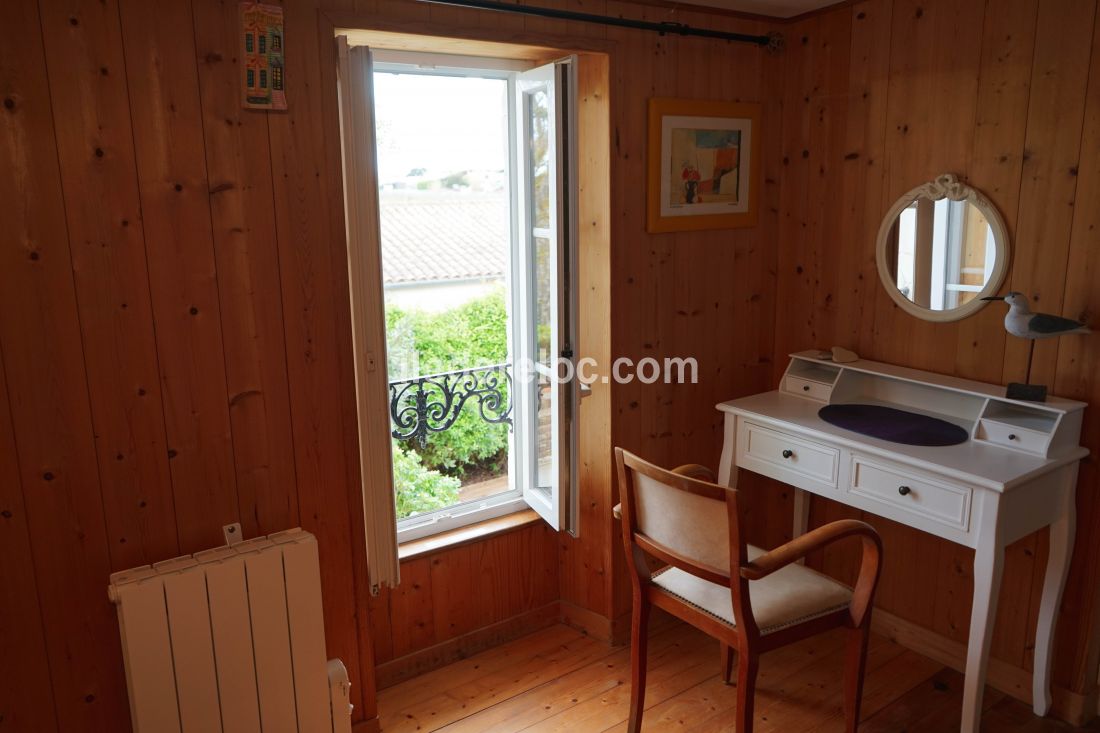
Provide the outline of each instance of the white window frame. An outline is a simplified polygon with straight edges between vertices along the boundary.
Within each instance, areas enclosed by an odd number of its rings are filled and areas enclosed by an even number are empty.
[[[528,289],[517,285],[517,278],[531,273],[521,260],[525,257],[527,237],[520,230],[521,212],[526,203],[517,195],[518,137],[514,132],[524,125],[517,112],[517,78],[520,72],[533,66],[531,62],[375,49],[372,53],[374,73],[394,73],[453,77],[502,79],[508,82],[508,181],[511,240],[511,267],[507,270],[509,349],[508,360],[512,365],[513,428],[509,433],[509,490],[493,496],[464,502],[431,512],[397,521],[397,541],[401,543],[423,538],[522,510],[533,505],[524,498],[526,484],[531,481],[530,455],[523,443],[527,442],[526,420],[530,404],[519,394],[523,385],[515,378],[517,359],[528,353],[527,349],[517,347],[526,336],[526,329],[515,315],[524,309],[523,301]],[[575,215],[560,226],[571,226],[569,234],[572,281],[568,298],[571,317],[568,338],[570,344],[575,344],[575,333],[577,292],[575,278]],[[568,432],[571,448],[569,489],[576,485],[576,398],[574,394],[569,412]],[[576,491],[572,490],[565,493],[571,506],[559,511],[562,517],[576,518]],[[569,212],[575,211],[576,187],[574,183],[569,186]],[[576,533],[575,525],[563,521],[561,528]],[[571,145],[567,154],[575,161],[575,151]],[[545,517],[541,507],[533,507]],[[571,168],[575,177],[575,164]]]

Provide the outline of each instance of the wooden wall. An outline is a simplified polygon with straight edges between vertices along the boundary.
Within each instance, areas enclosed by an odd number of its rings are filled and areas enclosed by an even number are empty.
[[[401,584],[396,590],[385,589],[370,601],[372,635],[375,660],[379,668],[379,687],[384,687],[425,670],[558,621],[559,580],[556,533],[541,520],[511,531],[401,561]]]
[[[999,304],[955,324],[932,324],[910,317],[887,297],[875,270],[874,239],[882,215],[904,191],[943,172],[954,172],[988,194],[1006,218],[1014,252],[1006,287],[1029,294],[1037,309],[1095,321],[1100,309],[1100,50],[1096,0],[869,0],[813,17],[789,28],[783,106],[775,380],[789,351],[840,344],[870,358],[997,383],[1023,380],[1027,343],[1005,335]],[[972,581],[972,551],[868,515],[886,538],[886,563],[879,599],[880,607],[958,642],[967,639]],[[1059,621],[1055,661],[1055,683],[1081,693],[1094,688],[1096,659],[1089,660],[1098,579],[1100,487],[1100,410],[1087,409],[1083,440],[1093,453],[1083,464],[1078,490],[1078,543]],[[1029,670],[1046,550],[1045,534],[1023,539],[1009,548],[994,642],[994,657]],[[1036,350],[1035,378],[1061,395],[1100,405],[1100,339],[1079,337],[1041,343]],[[824,557],[825,568],[844,577],[853,572],[853,558],[842,553]],[[814,523],[848,515],[838,505],[814,499]],[[773,542],[784,538],[789,501],[767,532]]]
[[[431,623],[384,600],[388,617],[371,627],[365,573],[332,54],[313,0],[286,0],[288,113],[243,112],[237,99],[236,3],[231,0],[17,0],[0,4],[0,376],[0,658],[26,660],[18,675],[0,675],[0,713],[11,730],[118,731],[128,718],[115,618],[104,592],[109,572],[219,543],[221,524],[241,520],[248,536],[301,524],[319,536],[329,652],[349,664],[359,718],[372,715],[373,644],[383,658],[543,604],[557,577],[557,598],[611,620],[627,610],[608,454],[583,466],[582,537],[559,536],[554,549],[538,529],[437,558],[406,563],[408,576],[431,580]],[[325,9],[398,29],[602,51],[609,58],[610,220],[586,223],[611,230],[610,356],[694,356],[700,362],[699,384],[608,389],[612,440],[661,463],[717,462],[720,428],[714,402],[772,387],[788,350],[840,342],[873,357],[990,380],[1019,378],[1025,353],[1001,334],[994,309],[960,324],[929,327],[902,314],[880,293],[871,258],[877,218],[901,190],[946,169],[965,175],[990,194],[1009,220],[1016,250],[1012,286],[1040,297],[1040,307],[1079,316],[1098,312],[1096,207],[1069,205],[1099,195],[1100,56],[1092,58],[1095,0],[876,0],[788,26],[789,51],[772,57],[747,46],[392,0],[330,0]],[[765,157],[761,224],[752,230],[648,236],[644,231],[645,104],[656,95],[762,101]],[[882,597],[885,607],[956,639],[966,635],[969,557],[961,550],[882,522],[892,563]],[[1045,542],[1032,537],[1012,548],[997,644],[998,656],[1026,666]],[[1099,541],[1082,531],[1059,637],[1058,682],[1082,690]],[[1039,373],[1062,394],[1098,401],[1093,342],[1068,339],[1038,352]],[[542,578],[491,609],[469,607],[469,590],[502,582],[480,564],[516,541],[528,571]],[[569,0],[581,10],[753,32],[769,29],[759,22],[606,0]],[[782,539],[791,509],[784,489],[749,479],[757,541]],[[1095,458],[1082,474],[1081,527],[1096,526]],[[1088,444],[1100,450],[1100,423],[1089,417]],[[843,576],[849,560],[830,556],[825,565]],[[819,502],[815,522],[840,513]]]
[[[328,648],[348,664],[360,717],[374,705],[361,699],[373,672],[366,629],[363,545],[339,169],[326,142],[336,137],[324,114],[315,9],[307,1],[287,5],[287,24],[296,49],[286,57],[291,110],[284,115],[242,111],[238,98],[237,2],[205,0],[148,3],[141,0],[22,0],[0,3],[0,265],[0,570],[0,658],[0,730],[125,731],[129,717],[115,614],[105,595],[109,572],[221,544],[221,525],[240,520],[247,537],[301,525],[319,538]]]
[[[550,543],[538,530],[406,565],[407,574],[433,577],[429,636],[403,611],[370,625],[363,539],[332,47],[318,32],[318,5],[312,0],[286,0],[288,113],[240,110],[236,59],[237,3],[232,0],[14,0],[0,4],[0,362],[0,658],[25,660],[18,675],[0,674],[0,730],[124,731],[128,714],[115,617],[105,593],[109,572],[220,544],[222,524],[240,520],[248,537],[300,524],[319,536],[329,653],[349,665],[357,720],[373,716],[373,641],[378,640],[380,658],[426,643],[540,607],[550,594],[609,619],[624,609],[613,567],[618,545],[609,454],[584,465],[583,535]],[[696,349],[690,330],[724,335],[701,340],[702,383],[655,397],[637,388],[601,394],[612,405],[614,440],[661,460],[680,452],[700,458],[717,446],[712,402],[763,387],[769,373],[772,264],[777,187],[770,183],[764,224],[755,232],[649,236],[642,231],[645,99],[653,95],[758,98],[777,72],[756,49],[593,26],[452,9],[405,0],[333,0],[325,9],[411,30],[569,47],[581,41],[608,53],[609,86],[594,93],[610,96],[611,184],[589,200],[610,200],[615,216],[586,222],[594,230],[611,231],[615,278],[607,305],[617,355],[672,355]],[[582,10],[753,31],[756,23],[601,0],[572,0]],[[491,610],[471,605],[470,592],[500,584],[515,590]],[[507,546],[525,561],[486,577],[481,563]]]

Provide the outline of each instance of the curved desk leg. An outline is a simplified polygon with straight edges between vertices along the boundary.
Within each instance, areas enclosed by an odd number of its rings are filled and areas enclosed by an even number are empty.
[[[1037,624],[1033,673],[1033,710],[1036,715],[1044,716],[1049,712],[1052,700],[1050,688],[1050,678],[1052,659],[1052,647],[1057,614],[1069,569],[1075,537],[1075,494],[1078,463],[1064,469],[1060,500],[1061,504],[1059,516],[1050,526],[1049,551]]]
[[[737,415],[730,413],[724,413],[724,423],[723,446],[721,454],[718,475],[718,483],[735,489],[737,485],[738,471],[736,464],[736,455],[737,437],[736,433],[737,421]]]
[[[974,564],[974,590],[965,673],[961,728],[961,733],[979,733],[981,724],[982,700],[1004,564],[1004,549],[995,506],[986,506],[985,511],[986,520],[979,529],[981,537],[976,548]]]

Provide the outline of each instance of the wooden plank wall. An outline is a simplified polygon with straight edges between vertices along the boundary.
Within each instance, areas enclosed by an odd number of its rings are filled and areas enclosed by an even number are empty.
[[[907,315],[886,296],[874,268],[874,239],[882,215],[902,192],[942,172],[954,172],[988,194],[1006,218],[1014,256],[1006,288],[1026,292],[1041,310],[1095,321],[1100,309],[1100,230],[1096,204],[1100,190],[1100,48],[1096,0],[870,0],[811,17],[790,28],[785,85],[774,381],[791,351],[840,344],[874,359],[999,383],[1023,378],[1027,344],[1004,334],[1003,308],[994,306],[963,322],[933,325]],[[881,519],[866,517],[885,534],[887,559],[879,599],[882,608],[956,641],[967,639],[972,581],[972,552]],[[1055,667],[1055,683],[1081,693],[1094,685],[1095,659],[1088,661],[1100,556],[1097,456],[1100,452],[1100,410],[1087,410],[1083,440],[1094,452],[1082,468],[1078,492],[1078,544],[1059,622]],[[994,656],[1029,670],[1047,540],[1041,533],[1010,546],[995,635]],[[1100,404],[1100,341],[1092,337],[1040,343],[1036,352],[1036,378],[1061,395]],[[850,578],[855,559],[842,552],[817,559],[831,573]],[[814,524],[849,515],[837,505],[814,499]],[[780,542],[790,531],[781,511],[767,530],[769,542]]]
[[[370,600],[371,628],[375,661],[380,666],[436,647],[442,653],[425,657],[427,662],[448,658],[442,647],[447,641],[465,645],[462,655],[476,647],[489,646],[544,625],[549,617],[556,619],[558,613],[533,613],[556,603],[559,597],[556,533],[542,521],[512,531],[405,560],[401,564],[402,583],[396,590],[383,589],[379,596]],[[387,674],[384,685],[420,668],[423,662],[400,664],[400,674]],[[496,627],[496,633],[484,631],[488,627]]]
[[[0,547],[2,554],[0,653],[32,660],[18,680],[0,681],[0,711],[18,727],[46,731],[118,731],[128,718],[115,620],[104,593],[108,572],[219,543],[221,524],[240,520],[250,536],[300,524],[319,535],[329,652],[349,664],[358,718],[371,716],[372,641],[381,658],[439,643],[479,622],[534,609],[549,596],[545,586],[519,584],[498,609],[468,610],[464,594],[502,581],[481,575],[480,558],[497,556],[499,539],[407,565],[408,577],[432,580],[430,632],[392,596],[373,602],[383,619],[371,627],[364,573],[346,271],[329,39],[318,37],[315,0],[287,0],[289,113],[243,112],[237,103],[236,3],[229,0],[173,0],[153,5],[132,0],[20,0],[0,5],[0,169],[0,336]],[[990,379],[1018,377],[1024,353],[999,334],[993,309],[961,325],[929,327],[898,313],[877,287],[870,248],[880,213],[900,190],[945,169],[973,177],[1007,214],[1018,251],[1012,285],[1040,296],[1043,308],[1078,316],[1097,312],[1095,208],[1067,204],[1097,198],[1100,70],[1091,55],[1095,2],[979,2],[876,0],[788,26],[789,51],[777,57],[732,44],[389,0],[333,0],[324,6],[405,27],[451,29],[459,35],[568,47],[581,41],[608,52],[611,150],[611,356],[693,356],[699,360],[699,384],[611,390],[612,440],[661,463],[717,462],[720,428],[713,403],[771,387],[788,350],[837,342],[886,360]],[[645,100],[656,95],[763,101],[765,158],[761,225],[752,231],[651,235],[644,233]],[[517,533],[527,565],[501,571],[558,579],[558,598],[611,619],[626,611],[609,457],[586,467],[581,539]],[[966,634],[967,554],[896,527],[886,527],[895,564],[882,599],[894,612],[960,639]],[[1057,680],[1080,690],[1100,541],[1082,533],[1059,637]],[[1019,631],[1033,620],[1045,541],[1034,537],[1013,548],[997,655],[1025,666],[1030,652]],[[1098,401],[1092,342],[1068,340],[1040,351],[1040,369],[1061,393]],[[579,10],[753,32],[767,30],[760,22],[609,0],[569,0]],[[749,480],[756,540],[782,540],[791,506],[785,491]],[[1096,522],[1094,462],[1082,474],[1081,526]],[[851,562],[841,555],[824,562],[842,575]],[[1096,448],[1100,424],[1090,417],[1085,433]],[[815,522],[839,513],[818,503]],[[952,101],[941,106],[922,103],[920,94]]]
[[[301,525],[319,537],[328,652],[349,665],[357,720],[373,716],[373,641],[381,658],[439,643],[560,597],[607,618],[625,610],[614,559],[619,549],[609,455],[586,464],[581,540],[534,529],[405,564],[410,578],[431,578],[431,629],[422,628],[393,595],[372,602],[380,621],[372,627],[363,553],[359,475],[332,52],[318,32],[318,2],[286,0],[288,113],[272,114],[239,109],[236,2],[229,0],[17,0],[0,4],[0,265],[0,568],[0,655],[28,660],[19,677],[0,680],[0,715],[17,730],[125,731],[128,714],[115,617],[104,592],[109,572],[219,544],[221,525],[240,520],[249,536]],[[616,355],[640,356],[690,353],[703,331],[700,384],[653,396],[635,388],[611,393],[615,440],[656,459],[703,459],[717,448],[713,401],[762,388],[770,375],[773,248],[778,187],[773,176],[765,193],[765,224],[756,232],[650,236],[643,232],[645,99],[654,94],[709,97],[759,98],[783,66],[764,65],[760,51],[709,41],[433,6],[408,0],[333,0],[325,9],[385,20],[411,30],[432,26],[488,38],[570,47],[579,40],[608,50],[610,95],[611,183],[592,200],[612,200],[617,216],[591,225],[611,230],[615,282],[610,293]],[[753,31],[761,24],[604,0],[571,0],[576,9]],[[492,609],[469,604],[476,589],[494,591]],[[501,558],[499,572],[486,573],[484,558]],[[779,99],[771,99],[768,114],[777,121]]]
[[[373,714],[372,673],[365,604],[361,517],[342,217],[330,205],[340,200],[339,169],[325,146],[315,6],[304,1],[286,7],[295,53],[287,55],[291,112],[272,115],[240,109],[236,1],[20,0],[0,6],[0,219],[0,347],[3,366],[0,411],[0,537],[2,559],[0,655],[22,661],[19,677],[5,673],[0,688],[0,728],[18,730],[125,731],[129,717],[114,609],[105,598],[109,572],[221,544],[221,525],[240,520],[248,537],[301,525],[319,538],[328,651],[349,667],[358,717]]]

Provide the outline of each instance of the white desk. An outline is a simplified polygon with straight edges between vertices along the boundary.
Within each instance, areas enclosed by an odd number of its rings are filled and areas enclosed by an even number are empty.
[[[1054,625],[1071,557],[1075,528],[1075,489],[1079,462],[1089,452],[1078,444],[1084,403],[1052,398],[1044,404],[1006,400],[1002,387],[863,360],[843,365],[817,359],[815,351],[794,354],[778,390],[718,404],[725,415],[725,434],[718,481],[734,488],[741,468],[796,486],[794,536],[805,533],[809,510],[808,491],[975,549],[974,592],[965,676],[962,733],[978,733],[981,705],[1006,545],[1049,525],[1050,546],[1037,626],[1034,659],[1033,708],[1041,716],[1050,709],[1050,671]],[[825,404],[877,404],[938,417],[966,428],[970,438],[961,444],[942,447],[910,446],[870,437],[826,423],[817,413]]]

